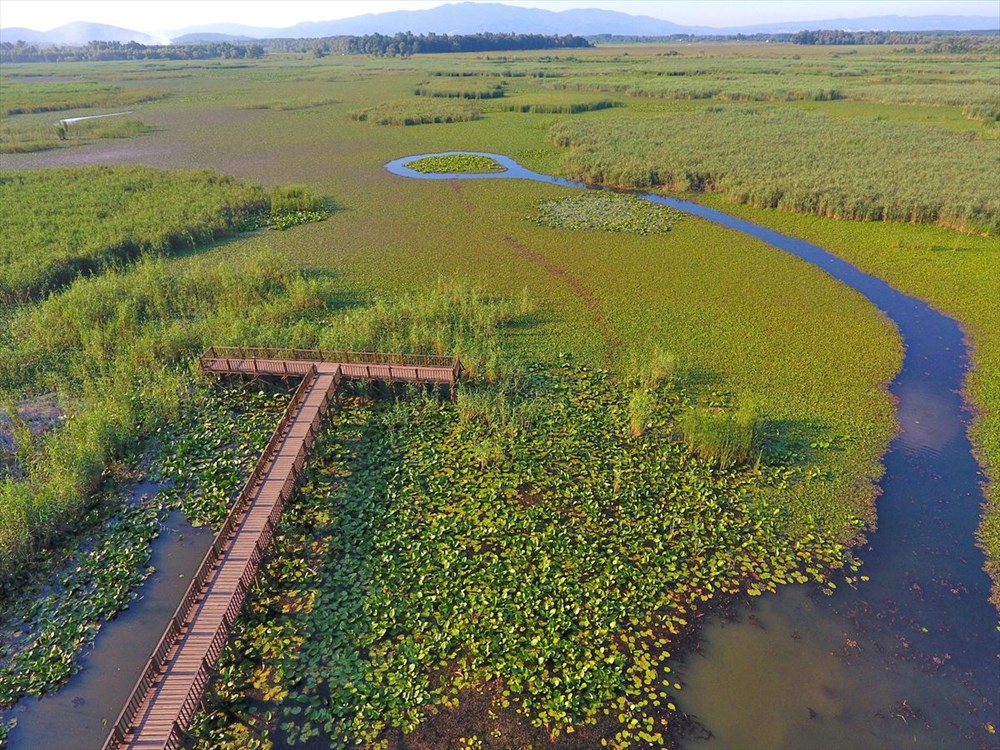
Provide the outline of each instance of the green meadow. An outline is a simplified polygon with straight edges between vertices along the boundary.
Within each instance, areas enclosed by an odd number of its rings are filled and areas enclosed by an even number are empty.
[[[409,180],[382,169],[397,157],[463,150],[505,154],[534,171],[615,185],[699,193],[698,200],[816,243],[958,318],[973,348],[968,397],[977,410],[970,433],[990,477],[1000,472],[1000,249],[997,244],[995,49],[951,53],[925,46],[834,48],[741,44],[642,44],[568,50],[385,58],[270,54],[258,60],[4,66],[0,84],[12,91],[0,134],[126,103],[148,129],[66,148],[2,155],[3,243],[0,247],[0,412],[38,394],[57,393],[68,419],[43,436],[20,435],[15,466],[0,485],[0,632],[21,635],[0,640],[0,704],[59,686],[87,641],[139,583],[126,563],[73,585],[120,591],[75,619],[37,591],[89,568],[78,561],[98,539],[153,537],[151,518],[123,511],[118,479],[149,475],[174,483],[151,515],[179,506],[198,522],[215,525],[280,406],[275,395],[207,385],[196,373],[194,357],[209,344],[404,350],[460,355],[471,376],[452,405],[424,394],[356,388],[334,416],[223,663],[215,697],[193,727],[201,747],[262,747],[309,741],[381,747],[402,731],[418,739],[456,722],[499,748],[576,734],[590,746],[670,743],[675,709],[670,657],[699,614],[728,596],[763,594],[786,582],[811,580],[828,589],[857,576],[852,545],[877,524],[876,484],[895,422],[886,386],[901,365],[901,345],[893,326],[859,295],[802,261],[736,232],[625,196],[512,180]],[[979,538],[1000,581],[1000,495],[994,481]],[[24,683],[19,665],[37,643],[58,644],[43,677]],[[492,160],[440,157],[411,165],[427,171],[490,171]],[[243,221],[251,207],[298,218]],[[240,409],[255,416],[244,427],[230,419]],[[497,715],[475,708],[493,694]],[[918,168],[896,154],[925,154]]]

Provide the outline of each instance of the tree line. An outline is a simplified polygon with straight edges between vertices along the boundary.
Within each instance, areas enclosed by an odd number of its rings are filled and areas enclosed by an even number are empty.
[[[361,36],[343,36],[314,39],[266,39],[243,43],[218,41],[163,45],[145,45],[137,42],[93,41],[82,47],[60,45],[42,46],[21,41],[0,43],[0,63],[23,62],[70,62],[93,61],[234,59],[259,58],[269,52],[293,52],[312,53],[318,57],[334,54],[366,54],[376,56],[409,56],[415,54],[461,52],[477,52],[587,47],[592,46],[588,40],[580,36],[501,33],[484,33],[464,35],[414,34],[410,32],[401,32],[394,35],[373,34]]]
[[[173,45],[144,45],[134,41],[124,43],[116,41],[91,41],[85,46],[40,46],[19,41],[15,43],[5,42],[0,44],[0,63],[23,62],[78,62],[138,60],[180,60],[260,58],[265,54],[265,47],[259,43],[205,42]]]

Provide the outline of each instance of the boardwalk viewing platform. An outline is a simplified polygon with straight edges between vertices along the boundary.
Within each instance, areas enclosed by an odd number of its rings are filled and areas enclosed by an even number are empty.
[[[203,373],[302,378],[276,428],[157,645],[104,744],[104,748],[179,748],[249,590],[285,505],[293,491],[320,426],[339,385],[343,378],[392,382],[446,384],[453,388],[462,370],[458,358],[412,355],[278,349],[217,348],[211,348],[199,359]]]

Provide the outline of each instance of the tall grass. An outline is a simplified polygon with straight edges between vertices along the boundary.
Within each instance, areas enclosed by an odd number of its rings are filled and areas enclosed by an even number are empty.
[[[144,167],[97,166],[0,173],[0,262],[0,302],[20,302],[39,297],[71,281],[77,275],[98,272],[146,253],[163,253],[210,241],[239,230],[250,214],[267,208],[267,195],[258,187],[244,184],[212,170],[161,170]]]
[[[131,268],[82,279],[38,305],[19,309],[10,325],[11,338],[0,346],[0,392],[12,393],[47,387],[59,390],[68,415],[65,426],[50,433],[41,442],[24,479],[0,481],[0,587],[10,580],[23,563],[76,523],[89,506],[109,461],[134,454],[142,436],[158,424],[177,415],[189,387],[193,358],[210,344],[312,347],[460,355],[469,373],[491,381],[500,375],[507,361],[500,348],[501,327],[526,313],[525,306],[491,299],[457,283],[442,282],[426,290],[407,295],[376,298],[371,305],[344,311],[329,306],[336,290],[328,279],[306,279],[273,256],[256,255],[223,262],[206,259],[182,263],[159,258],[145,259]],[[497,403],[488,408],[507,420]]]
[[[961,137],[941,129],[896,121],[834,118],[821,114],[742,107],[714,107],[698,112],[679,112],[664,118],[564,121],[551,128],[554,143],[568,149],[563,165],[568,175],[591,182],[631,188],[662,187],[679,191],[720,191],[737,202],[843,219],[932,223],[973,233],[1000,233],[1000,194],[996,191],[997,152],[995,143],[976,137]],[[898,158],[900,143],[920,158],[905,161]]]
[[[744,402],[736,412],[727,412],[706,408],[695,408],[685,411],[677,420],[683,438],[693,453],[702,458],[715,461],[724,469],[748,463],[756,456],[759,444],[759,426],[756,410],[752,403]]]
[[[348,113],[348,118],[360,122],[369,122],[380,125],[391,125],[408,126],[426,124],[441,124],[474,121],[482,118],[482,111],[478,106],[463,100],[436,100],[430,101],[407,100],[383,102],[368,108]]]

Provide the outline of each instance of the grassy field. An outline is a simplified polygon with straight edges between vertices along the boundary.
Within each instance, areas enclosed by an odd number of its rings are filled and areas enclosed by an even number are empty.
[[[480,592],[545,591],[559,580],[587,590],[569,560],[592,558],[595,519],[629,509],[637,532],[602,539],[623,561],[673,518],[705,521],[684,544],[704,544],[715,513],[733,522],[719,532],[761,545],[746,567],[788,581],[791,569],[766,566],[800,547],[814,569],[844,562],[844,548],[876,520],[874,482],[894,427],[892,403],[883,389],[902,359],[893,327],[859,296],[801,261],[716,225],[625,205],[587,203],[576,190],[509,180],[423,182],[392,176],[381,165],[401,156],[456,150],[500,152],[541,173],[563,174],[565,150],[553,143],[552,132],[616,133],[626,122],[649,128],[735,118],[733,100],[751,100],[762,121],[816,123],[817,135],[883,126],[893,132],[899,154],[931,142],[944,153],[995,151],[997,130],[987,118],[969,118],[992,101],[997,74],[989,56],[862,48],[843,54],[835,48],[686,45],[607,47],[556,55],[529,53],[387,59],[274,56],[251,62],[76,64],[71,70],[95,90],[154,90],[171,96],[136,104],[136,115],[156,130],[141,139],[89,144],[70,150],[1,156],[4,171],[96,162],[213,169],[265,188],[292,182],[337,204],[326,221],[253,235],[75,284],[50,299],[6,314],[10,363],[31,363],[30,379],[15,365],[4,375],[7,393],[58,387],[93,412],[104,408],[96,395],[122,387],[110,375],[153,362],[165,408],[135,420],[122,405],[128,445],[178,414],[172,394],[190,377],[185,362],[204,343],[368,345],[466,353],[492,385],[453,408],[423,401],[358,405],[334,430],[275,564],[291,572],[260,593],[238,646],[257,661],[270,658],[282,633],[302,645],[318,630],[346,638],[356,614],[348,568],[306,563],[356,552],[362,567],[387,556],[413,560],[413,580],[403,567],[385,566],[379,585],[404,590],[407,604],[392,614],[372,589],[370,632],[358,634],[376,656],[308,653],[264,675],[232,655],[228,708],[285,699],[305,712],[284,735],[299,740],[331,721],[327,734],[374,738],[394,727],[419,733],[420,706],[434,704],[447,716],[456,697],[475,706],[474,690],[506,679],[509,705],[535,720],[503,726],[548,734],[577,724],[594,738],[623,742],[670,716],[668,685],[637,695],[593,665],[613,632],[637,642],[627,669],[652,670],[664,681],[664,646],[644,635],[654,619],[668,641],[682,611],[734,586],[721,559],[710,589],[650,575],[678,595],[667,604],[621,572],[601,581],[631,607],[629,621],[596,611],[575,655],[557,633],[534,645],[517,640],[547,619],[517,621],[508,640],[478,632],[469,600],[436,577],[418,580],[458,537],[471,544],[502,522],[512,528],[572,528],[572,540],[542,568],[534,557],[507,571],[488,565]],[[981,410],[972,434],[987,466],[998,466],[995,336],[996,240],[929,225],[851,222],[726,204],[730,209],[818,243],[959,317],[976,349],[970,397]],[[683,450],[682,432],[722,430],[709,416],[747,414],[753,405],[758,463],[726,471]],[[459,529],[442,516],[443,488],[396,470],[405,455],[423,467],[435,450],[461,478]],[[332,716],[297,670],[319,659],[330,676],[321,689],[335,692],[361,674],[367,682],[351,716]],[[723,507],[656,517],[648,503],[671,494],[697,499],[690,486],[716,483]],[[592,674],[575,692],[555,690],[554,672],[533,671],[522,659],[531,649]],[[204,742],[245,746],[244,731],[215,711],[199,721]],[[635,363],[653,355],[671,363],[669,382],[644,387]],[[652,451],[684,478],[684,488],[643,473],[642,451]],[[33,90],[66,67],[5,66],[3,82],[30,77]],[[196,280],[233,266],[228,295],[211,304]],[[412,663],[427,690],[404,696],[389,676]],[[607,724],[602,710],[630,697],[651,702],[648,708]],[[452,614],[434,625],[416,603],[437,589]],[[33,508],[29,486],[7,481],[4,509]],[[460,321],[482,316],[490,344],[469,342]],[[990,554],[1000,554],[996,515],[981,535]],[[545,461],[532,424],[559,436]],[[421,497],[412,516],[401,517],[391,497]],[[625,499],[615,472],[628,469],[637,495]],[[396,540],[370,533],[383,512]],[[261,298],[239,294],[240,274],[248,274]],[[327,529],[329,548],[310,548],[314,528]],[[104,315],[98,300],[121,297],[120,313]],[[513,622],[477,599],[485,621]],[[488,511],[497,492],[507,499],[502,519]],[[140,315],[142,293],[165,302]],[[416,636],[439,645],[414,658]],[[608,444],[588,432],[594,424],[615,435]],[[67,512],[82,515],[87,503],[77,496]],[[845,200],[858,197],[855,180],[845,182]],[[275,602],[304,601],[278,616]],[[65,369],[71,354],[83,356],[78,371]],[[52,322],[75,315],[80,324],[66,328]],[[429,541],[413,534],[420,528],[441,533]],[[576,456],[595,455],[592,473]],[[863,140],[851,169],[867,158]],[[9,115],[17,125],[40,115]],[[381,641],[380,626],[400,637]]]

